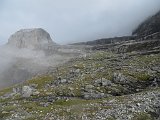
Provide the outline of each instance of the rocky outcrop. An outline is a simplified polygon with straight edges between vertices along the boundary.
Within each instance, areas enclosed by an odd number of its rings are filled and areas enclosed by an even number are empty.
[[[11,36],[8,41],[8,45],[12,46],[10,47],[24,48],[39,49],[48,49],[48,48],[53,46],[55,44],[52,40],[49,34],[50,33],[47,33],[44,29],[38,28],[35,28],[31,29],[23,29],[19,31],[18,31],[12,35]]]
[[[155,33],[160,32],[160,10],[158,13],[148,19],[138,26],[138,28],[133,31],[133,35],[135,35],[135,34],[142,37],[143,36],[145,36],[150,35]]]
[[[148,52],[146,51],[150,52],[148,51],[159,50],[156,52],[160,53],[159,52],[160,41],[158,40],[147,40],[145,41],[134,42],[132,43],[133,42],[130,43],[122,44],[115,47],[110,48],[113,49],[111,50],[117,53],[123,53],[137,51],[141,51],[142,54],[142,51]]]
[[[114,44],[106,45],[108,44],[94,46],[90,47],[90,49],[95,50],[107,50],[117,53],[124,53],[128,52],[139,51],[141,55],[142,54],[146,54],[150,53],[148,54],[154,53],[152,54],[157,53],[159,53],[160,51],[159,52],[160,41],[158,40],[145,40],[141,41],[137,40],[138,41],[129,41],[124,43]]]
[[[23,86],[22,91],[22,96],[25,97],[30,97],[33,91],[32,88],[31,88],[28,86]]]
[[[115,51],[118,53],[133,52],[131,51],[149,50],[155,47],[159,46],[160,32],[160,12],[157,13],[157,14],[151,17],[138,26],[133,32],[133,36],[126,36],[120,37],[108,38],[100,39],[92,41],[77,43],[75,44],[78,45],[88,45],[90,46],[89,51],[90,49],[95,50],[104,50],[111,49],[111,51]],[[158,40],[156,41],[149,41],[151,40]],[[146,42],[145,40],[150,40]],[[141,42],[142,41],[144,42]]]
[[[100,45],[109,44],[123,42],[131,40],[133,40],[137,37],[133,36],[122,36],[124,37],[118,37],[108,38],[98,39],[93,41],[83,42],[73,44],[75,45],[93,45],[91,46]]]

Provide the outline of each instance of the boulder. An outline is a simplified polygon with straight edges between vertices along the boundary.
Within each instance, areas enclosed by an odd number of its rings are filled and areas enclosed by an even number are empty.
[[[12,90],[14,94],[20,94],[22,90],[22,88],[18,87],[14,87]]]
[[[113,77],[113,81],[116,83],[119,83],[124,84],[128,82],[127,78],[123,75],[120,73],[114,73]]]
[[[31,87],[27,86],[23,86],[22,89],[22,96],[26,98],[31,96],[33,93],[33,89]]]
[[[31,94],[35,96],[40,94],[40,92],[38,91],[36,91]]]
[[[59,82],[62,84],[67,83],[67,80],[65,79],[63,79]]]
[[[104,78],[96,80],[94,82],[95,87],[96,86],[112,86],[113,83],[111,81]]]
[[[91,89],[95,87],[92,85],[86,85],[85,88],[85,89],[89,90],[87,89]]]
[[[99,93],[91,92],[84,92],[83,94],[83,98],[86,99],[97,99],[105,97],[105,94],[103,93],[97,92]]]

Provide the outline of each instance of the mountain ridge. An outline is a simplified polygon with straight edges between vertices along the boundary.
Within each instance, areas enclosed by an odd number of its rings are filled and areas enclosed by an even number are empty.
[[[134,30],[132,34],[134,35],[141,36],[145,36],[158,32],[160,32],[160,11],[158,12],[154,15],[150,17],[143,22]]]

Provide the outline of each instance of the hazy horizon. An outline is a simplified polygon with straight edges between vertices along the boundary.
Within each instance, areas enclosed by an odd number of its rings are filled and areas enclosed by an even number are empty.
[[[61,44],[65,44],[77,42],[94,40],[100,38],[114,37],[118,36],[131,35],[132,31],[142,22],[149,17],[153,15],[160,10],[160,0],[100,0],[66,0],[68,1],[60,0],[17,0],[0,0],[0,18],[1,16],[0,23],[1,27],[0,36],[0,45],[6,43],[10,35],[21,29],[30,28],[42,28],[46,30],[51,36],[54,42]]]

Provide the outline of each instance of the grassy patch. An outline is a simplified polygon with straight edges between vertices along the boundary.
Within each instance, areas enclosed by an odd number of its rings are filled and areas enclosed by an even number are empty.
[[[132,120],[152,120],[154,119],[150,116],[151,115],[144,112],[140,112],[142,113],[136,113],[133,118]]]
[[[0,96],[4,96],[3,95],[12,91],[12,87],[8,87],[10,88],[6,88],[0,91]]]
[[[146,81],[149,80],[150,76],[148,73],[144,72],[135,72],[131,74],[129,74],[138,80]]]
[[[46,84],[52,81],[53,79],[53,77],[48,75],[46,76],[41,76],[33,78],[32,80],[29,80],[25,83],[28,84],[38,84],[38,88],[40,89],[41,88]]]
[[[0,118],[2,119],[7,117],[10,116],[10,113],[7,112],[5,113],[0,112]]]
[[[74,99],[72,100],[58,100],[54,103],[55,105],[66,106],[76,105],[81,104],[81,105],[89,103],[89,101],[80,99]]]

